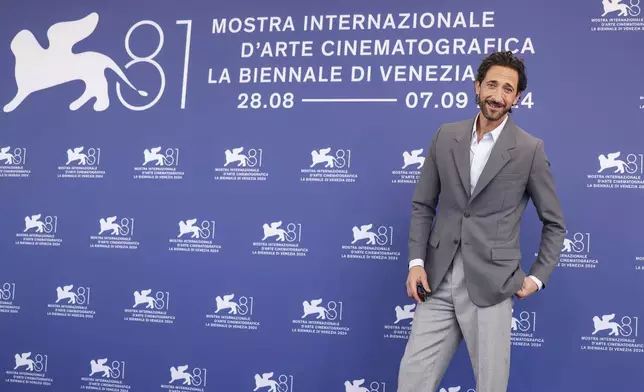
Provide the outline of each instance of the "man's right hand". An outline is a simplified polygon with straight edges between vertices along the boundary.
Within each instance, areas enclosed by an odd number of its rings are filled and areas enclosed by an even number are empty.
[[[409,270],[407,282],[407,288],[408,296],[414,298],[418,303],[422,302],[417,292],[416,286],[420,282],[424,288],[428,293],[431,291],[428,284],[426,270],[421,266],[414,266]]]

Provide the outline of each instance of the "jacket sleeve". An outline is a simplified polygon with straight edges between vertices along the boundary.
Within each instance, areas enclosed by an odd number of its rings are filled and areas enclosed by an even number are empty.
[[[550,168],[550,163],[545,153],[543,141],[539,140],[537,144],[530,173],[527,184],[527,191],[533,202],[539,218],[543,225],[538,255],[531,268],[530,274],[535,276],[542,282],[545,287],[551,274],[559,260],[566,232],[564,218],[560,201],[556,191],[555,184]]]
[[[436,157],[437,141],[443,126],[441,126],[432,139],[428,147],[428,152],[416,186],[412,201],[412,208],[408,248],[408,260],[420,259],[424,259],[426,255],[428,241],[432,225],[436,212],[441,186],[440,178],[437,166]]]

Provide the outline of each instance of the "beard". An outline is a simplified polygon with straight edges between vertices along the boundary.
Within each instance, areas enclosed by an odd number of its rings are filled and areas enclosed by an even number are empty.
[[[504,106],[501,101],[496,101],[492,99],[481,101],[477,95],[477,100],[480,107],[482,113],[485,118],[490,121],[496,121],[502,118],[508,113],[511,112],[512,106]]]

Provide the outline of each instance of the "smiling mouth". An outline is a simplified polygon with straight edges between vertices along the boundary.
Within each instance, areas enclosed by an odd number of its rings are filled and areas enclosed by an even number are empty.
[[[500,103],[493,101],[486,101],[487,105],[492,108],[498,109],[502,109],[503,107],[504,106]]]

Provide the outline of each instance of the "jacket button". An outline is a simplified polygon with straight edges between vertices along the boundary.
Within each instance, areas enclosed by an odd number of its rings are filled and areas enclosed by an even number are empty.
[[[459,242],[458,240],[454,239],[453,242],[456,246]]]
[[[466,218],[470,217],[470,213],[469,212],[465,212],[464,215]]]

